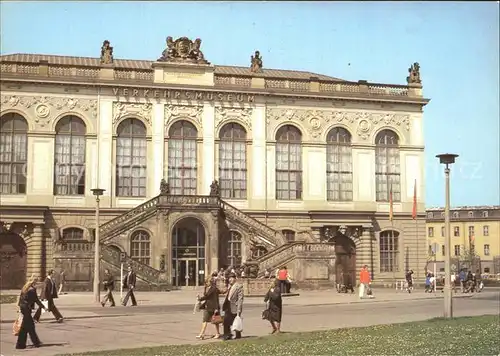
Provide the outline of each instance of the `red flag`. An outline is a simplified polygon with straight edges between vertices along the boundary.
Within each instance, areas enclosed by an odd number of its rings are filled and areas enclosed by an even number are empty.
[[[415,180],[414,187],[413,202],[412,219],[415,220],[416,220],[417,216],[417,195],[416,178]]]
[[[393,198],[392,183],[390,187],[389,198],[389,205],[390,203],[389,212],[389,219],[392,223],[393,219]]]

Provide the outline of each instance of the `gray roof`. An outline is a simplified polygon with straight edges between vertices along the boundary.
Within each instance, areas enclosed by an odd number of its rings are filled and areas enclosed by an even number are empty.
[[[264,68],[262,73],[257,74],[250,71],[250,67],[226,66],[215,65],[215,74],[223,76],[225,75],[232,76],[257,76],[267,78],[278,78],[287,79],[308,80],[312,77],[316,77],[320,80],[327,81],[345,81],[337,78],[305,71],[286,70],[276,69],[270,69]],[[80,57],[70,56],[50,55],[19,53],[12,54],[0,55],[0,63],[25,63],[38,64],[40,60],[48,61],[49,65],[92,67],[100,67],[100,59],[92,57]],[[114,59],[114,67],[119,69],[142,70],[147,71],[152,69],[152,65],[155,61],[142,60],[120,59]]]

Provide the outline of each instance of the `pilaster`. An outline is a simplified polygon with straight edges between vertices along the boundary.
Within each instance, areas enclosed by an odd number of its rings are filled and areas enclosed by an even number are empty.
[[[112,123],[113,113],[112,100],[100,100],[99,106],[98,139],[98,143],[97,147],[98,153],[98,161],[94,163],[98,170],[99,174],[98,186],[102,189],[105,189],[102,200],[101,205],[106,205],[105,200],[109,201],[109,197],[115,193],[112,189],[112,181],[115,180],[111,177],[115,177],[116,167],[112,162],[114,162],[113,155],[113,142],[112,138],[113,134],[113,127]]]
[[[251,193],[251,200],[253,201],[260,200],[261,201],[265,199],[266,189],[266,168],[267,164],[266,147],[266,108],[263,106],[258,106],[253,110],[252,119],[252,144],[251,148],[252,152],[252,159],[250,167],[251,179],[249,186]]]
[[[213,210],[211,213],[211,227],[207,241],[206,251],[205,274],[206,279],[213,271],[217,271],[219,268],[219,220],[219,211]]]
[[[208,195],[210,192],[210,186],[216,175],[215,171],[216,167],[215,160],[215,109],[213,104],[205,102],[203,110],[203,129],[202,158],[201,162],[198,162],[198,167],[200,167],[202,176],[201,175],[202,186],[200,194],[203,195]]]
[[[27,279],[33,275],[37,277],[43,277],[43,255],[44,251],[43,240],[43,226],[39,224],[33,225],[33,230],[29,237],[25,237],[27,248],[27,267],[26,271]]]
[[[165,124],[165,112],[163,104],[154,104],[152,112],[152,154],[151,154],[148,162],[153,171],[149,181],[149,188],[148,190],[149,196],[156,196],[159,192],[160,183],[164,175],[164,154]]]
[[[362,267],[362,266],[367,265],[370,272],[373,277],[372,255],[371,246],[372,235],[371,232],[372,226],[367,226],[362,226],[362,230],[359,243],[357,246],[356,255],[356,269],[358,273]]]

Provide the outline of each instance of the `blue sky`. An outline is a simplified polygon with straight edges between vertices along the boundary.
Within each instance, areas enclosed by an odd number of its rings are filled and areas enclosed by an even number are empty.
[[[405,84],[408,66],[417,60],[420,64],[425,96],[433,100],[425,109],[426,170],[426,206],[444,205],[444,176],[435,154],[449,152],[461,155],[452,169],[452,205],[500,205],[499,151],[499,6],[497,2],[399,2],[188,2],[1,2],[1,7],[1,54],[18,52],[98,57],[102,40],[109,39],[113,45],[115,58],[157,59],[164,48],[166,36],[202,37],[205,57],[214,64],[247,66],[253,50],[260,49],[266,67],[312,71],[349,80],[362,79],[378,83]]]

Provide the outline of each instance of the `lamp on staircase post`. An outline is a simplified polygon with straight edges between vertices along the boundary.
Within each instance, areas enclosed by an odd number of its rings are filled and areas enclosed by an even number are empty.
[[[98,188],[91,189],[91,190],[96,199],[95,222],[94,245],[94,272],[93,287],[94,299],[96,303],[100,303],[100,287],[99,289],[100,281],[100,237],[99,233],[100,219],[100,196],[102,196],[105,190]]]

